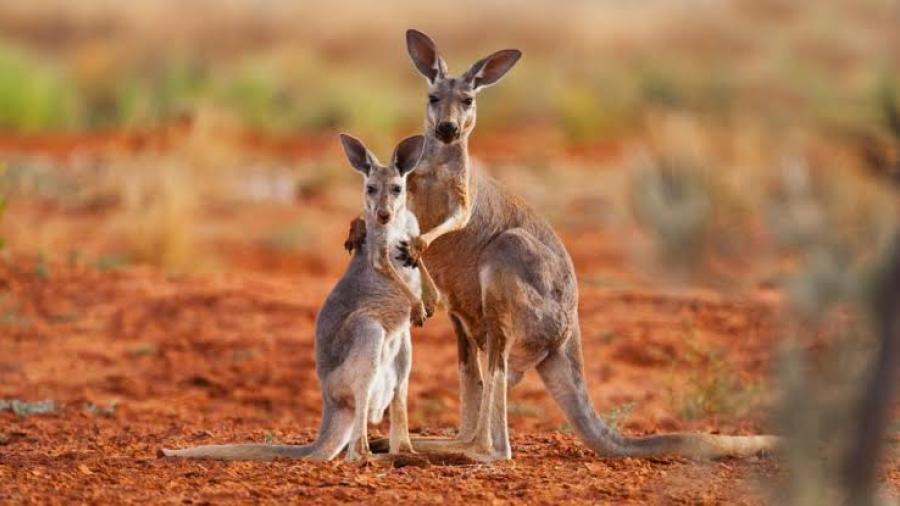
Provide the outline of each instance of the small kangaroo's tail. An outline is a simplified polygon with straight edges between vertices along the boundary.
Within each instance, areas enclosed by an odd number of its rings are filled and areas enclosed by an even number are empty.
[[[349,441],[352,425],[353,412],[348,409],[334,409],[326,403],[318,437],[314,442],[306,445],[242,444],[206,445],[174,450],[170,449],[160,449],[160,456],[201,459],[226,460],[270,460],[277,458],[327,460],[334,458]]]
[[[256,444],[240,444],[204,445],[181,449],[160,449],[160,455],[166,457],[223,460],[271,460],[278,457],[291,458],[307,458],[313,451],[313,444],[305,445],[290,445]]]
[[[577,330],[562,347],[552,352],[537,367],[539,374],[553,397],[563,410],[569,422],[584,442],[597,454],[610,457],[641,457],[663,455],[675,455],[693,458],[716,458],[728,456],[749,456],[773,450],[778,442],[778,438],[774,436],[727,436],[723,435],[675,433],[642,437],[624,437],[604,423],[593,407],[584,382],[580,336]]]

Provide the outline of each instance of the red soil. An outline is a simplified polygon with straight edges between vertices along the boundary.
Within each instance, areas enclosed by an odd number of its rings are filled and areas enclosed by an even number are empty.
[[[571,434],[559,431],[564,420],[533,374],[511,392],[514,460],[491,465],[388,468],[380,465],[359,466],[338,461],[325,464],[286,462],[264,463],[180,462],[154,458],[159,447],[230,441],[263,441],[267,435],[280,441],[303,443],[315,435],[320,409],[312,351],[312,323],[317,307],[333,281],[333,273],[289,279],[249,274],[174,279],[140,267],[106,274],[87,267],[50,266],[48,277],[36,275],[28,263],[2,266],[0,281],[17,320],[4,326],[0,349],[0,398],[55,399],[64,403],[59,413],[21,418],[9,412],[0,414],[7,442],[0,449],[0,498],[14,502],[68,501],[197,503],[258,500],[275,502],[440,501],[454,504],[475,501],[580,502],[586,500],[622,502],[755,504],[765,500],[758,485],[771,483],[778,466],[772,457],[699,464],[680,459],[616,460],[597,458]],[[593,398],[601,412],[627,401],[636,406],[621,426],[629,433],[681,430],[716,430],[728,433],[754,433],[765,429],[758,415],[721,423],[711,416],[688,424],[672,413],[671,390],[680,388],[674,371],[690,376],[681,340],[689,328],[701,345],[727,346],[725,361],[748,379],[760,378],[770,358],[773,338],[773,306],[761,300],[724,301],[714,296],[678,296],[583,287],[581,305],[587,369]],[[431,434],[449,434],[457,418],[455,343],[445,317],[438,317],[416,334],[410,408],[413,431]],[[120,402],[110,417],[85,411],[86,402],[105,407],[113,400]],[[888,473],[895,489],[900,481],[900,464],[894,459]]]
[[[759,504],[768,501],[780,468],[774,457],[699,463],[675,458],[645,460],[597,458],[575,436],[533,372],[510,392],[510,419],[514,459],[489,465],[361,466],[337,460],[326,464],[301,462],[237,463],[157,460],[158,448],[209,443],[274,440],[299,444],[314,438],[320,413],[319,391],[314,372],[312,335],[315,313],[346,262],[338,246],[346,228],[344,217],[335,217],[333,258],[286,252],[270,258],[247,246],[230,248],[230,274],[173,276],[142,266],[102,272],[80,260],[42,266],[24,258],[0,259],[0,399],[55,400],[63,406],[56,413],[23,417],[0,411],[0,503],[151,503],[294,502],[567,503]],[[686,398],[724,373],[747,385],[765,385],[779,331],[776,324],[780,298],[769,293],[730,299],[713,293],[673,293],[658,288],[626,262],[618,239],[597,231],[572,231],[564,237],[582,281],[580,305],[587,379],[596,408],[607,415],[634,406],[619,419],[619,430],[632,434],[691,430],[751,435],[769,430],[762,408],[743,413],[720,406],[688,421],[683,410]],[[456,342],[446,316],[440,314],[414,333],[414,360],[409,404],[411,428],[416,433],[450,435],[457,422]],[[900,457],[893,453],[882,475],[893,491],[900,492]],[[67,157],[67,141],[35,139],[34,150]],[[101,136],[95,141],[72,139],[71,144],[109,150],[108,143],[143,146]],[[28,152],[29,142],[0,139],[0,150]],[[500,138],[483,142],[501,152],[510,141]],[[614,145],[585,150],[616,156]],[[627,288],[602,287],[602,279],[613,279]],[[12,217],[27,211],[27,206],[11,207]]]

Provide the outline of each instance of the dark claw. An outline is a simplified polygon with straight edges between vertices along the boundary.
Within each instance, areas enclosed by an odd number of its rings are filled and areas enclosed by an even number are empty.
[[[416,267],[416,263],[411,257],[408,248],[408,243],[402,241],[398,247],[400,254],[397,258],[398,260],[402,261],[405,267]]]

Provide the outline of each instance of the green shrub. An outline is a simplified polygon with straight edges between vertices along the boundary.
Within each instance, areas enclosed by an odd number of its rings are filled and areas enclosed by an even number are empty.
[[[11,48],[0,45],[0,129],[23,131],[41,131],[67,128],[76,124],[75,106],[79,100],[62,71],[49,63],[44,63]]]

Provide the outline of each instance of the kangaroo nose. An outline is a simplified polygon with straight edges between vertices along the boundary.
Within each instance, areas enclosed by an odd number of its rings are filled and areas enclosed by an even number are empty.
[[[458,129],[457,125],[453,122],[446,121],[438,124],[436,131],[438,135],[442,140],[447,141],[451,140],[456,137],[458,133]]]
[[[377,216],[379,220],[382,224],[385,224],[390,220],[391,216],[390,212],[384,210],[380,210],[377,212]]]

